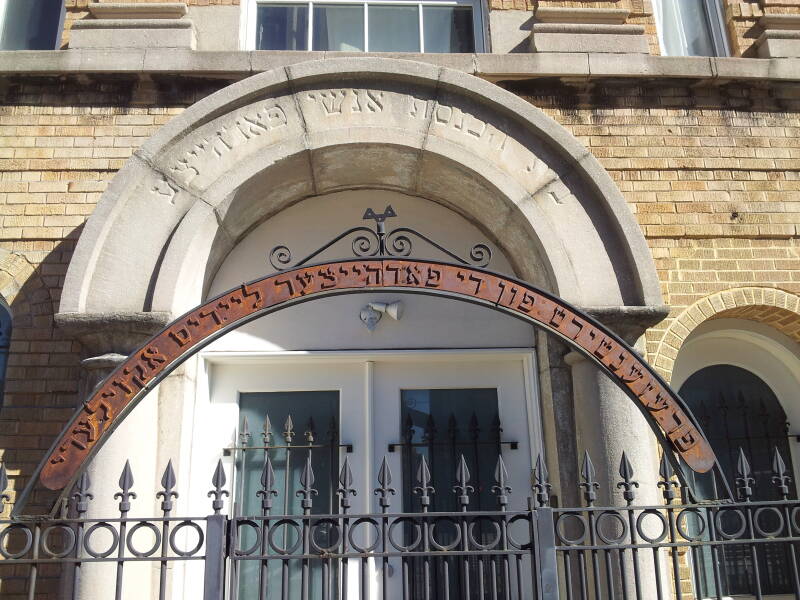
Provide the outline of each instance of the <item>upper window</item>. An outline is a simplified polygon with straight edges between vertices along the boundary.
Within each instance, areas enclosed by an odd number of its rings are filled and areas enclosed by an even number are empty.
[[[665,56],[726,56],[730,54],[724,29],[722,8],[718,0],[652,0],[661,52]]]
[[[64,0],[0,0],[0,50],[53,50],[59,47],[64,13]]]
[[[480,0],[364,0],[357,2],[345,2],[330,0],[297,1],[267,0],[251,0],[248,12],[248,47],[263,50],[407,52],[467,53],[483,50],[483,32]]]

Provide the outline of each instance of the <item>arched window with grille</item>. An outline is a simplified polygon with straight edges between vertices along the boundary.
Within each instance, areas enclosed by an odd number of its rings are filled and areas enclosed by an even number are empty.
[[[788,437],[789,425],[786,413],[775,393],[760,377],[743,368],[727,364],[704,367],[692,375],[682,385],[679,392],[699,422],[708,438],[728,479],[729,486],[734,490],[738,454],[741,447],[750,462],[755,483],[753,501],[780,500],[779,490],[772,482],[774,453],[777,448],[784,460],[790,474],[794,474]],[[751,557],[746,546],[722,546],[718,563],[724,589],[721,593],[731,595],[752,593]],[[762,585],[770,588],[761,590],[765,594],[792,593],[787,548],[777,544],[767,544],[759,554],[759,568],[762,574]],[[714,595],[710,555],[704,555],[696,567],[700,569],[701,577],[706,583],[704,597]],[[702,499],[719,497],[713,478],[698,478],[695,482],[695,490]],[[795,490],[792,482],[790,492],[794,498]]]

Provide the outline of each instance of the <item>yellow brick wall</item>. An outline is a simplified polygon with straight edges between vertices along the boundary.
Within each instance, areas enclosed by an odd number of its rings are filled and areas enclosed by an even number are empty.
[[[796,90],[766,90],[740,85],[698,88],[675,86],[599,86],[553,90],[545,86],[509,84],[509,88],[517,91],[569,129],[597,157],[621,189],[642,228],[654,257],[665,302],[672,308],[669,317],[647,334],[648,359],[653,360],[664,333],[681,311],[706,296],[725,289],[752,286],[774,287],[800,295],[800,104]]]
[[[673,308],[668,319],[647,334],[648,358],[653,359],[668,328],[686,308],[715,292],[744,286],[779,289],[800,295],[800,105],[797,90],[739,85],[716,87],[646,84],[566,86],[551,83],[506,85],[559,121],[597,156],[627,198],[653,252],[665,300]],[[11,80],[0,96],[0,293],[9,297],[16,321],[5,401],[0,417],[0,448],[19,490],[75,404],[80,350],[51,326],[66,268],[81,228],[109,181],[136,147],[183,108],[225,85],[225,81],[186,81],[177,92],[156,82],[152,107],[130,106],[136,94],[133,82],[106,77],[84,82],[56,79]],[[779,317],[760,315],[795,331],[797,322],[785,313]],[[759,315],[743,312],[737,316],[751,318]]]

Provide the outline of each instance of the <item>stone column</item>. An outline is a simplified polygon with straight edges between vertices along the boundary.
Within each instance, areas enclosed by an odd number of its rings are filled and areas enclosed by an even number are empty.
[[[118,500],[113,497],[119,490],[119,480],[126,461],[130,461],[134,479],[133,491],[137,493],[128,516],[151,517],[158,514],[158,505],[155,496],[160,475],[157,471],[158,439],[158,388],[156,388],[124,419],[91,461],[86,470],[91,482],[93,498],[89,504],[88,518],[113,518],[119,516]],[[81,342],[86,357],[82,362],[83,369],[79,389],[79,401],[83,402],[100,383],[142,343],[161,328],[168,318],[164,313],[136,313],[103,315],[63,314],[56,315],[56,323],[68,336]],[[106,597],[115,587],[117,566],[113,563],[88,563],[82,566],[76,597],[82,600],[94,600]],[[142,562],[125,564],[123,581],[123,597],[143,597],[142,590],[150,589],[157,565]],[[95,551],[103,552],[111,543],[110,535],[99,530],[91,539]],[[154,541],[144,533],[133,538],[133,545],[139,550],[147,550]],[[126,555],[132,555],[126,548]]]
[[[627,454],[640,487],[636,491],[636,505],[661,505],[661,496],[657,487],[658,467],[658,447],[656,438],[640,409],[611,379],[608,375],[582,354],[572,351],[564,358],[572,371],[577,441],[579,460],[582,460],[584,451],[588,451],[593,462],[600,487],[596,504],[608,506],[626,505],[621,491],[615,484],[620,480],[619,467],[623,451]],[[639,307],[621,307],[614,309],[604,309],[593,312],[632,346],[639,342],[647,326],[662,318],[663,313],[657,310]],[[650,563],[642,562],[642,594],[647,598],[656,596],[654,572]],[[669,581],[664,572],[665,595],[672,594]],[[628,595],[635,596],[632,584]]]

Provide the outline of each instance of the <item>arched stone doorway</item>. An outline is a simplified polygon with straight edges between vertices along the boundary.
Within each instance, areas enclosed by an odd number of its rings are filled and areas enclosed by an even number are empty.
[[[60,308],[59,322],[83,341],[89,355],[128,354],[142,339],[142,334],[203,300],[225,258],[254,228],[300,201],[346,190],[384,190],[407,194],[443,206],[475,226],[507,259],[514,274],[582,307],[594,309],[632,343],[662,314],[656,273],[643,236],[617,188],[593,156],[560,126],[528,104],[490,84],[464,74],[405,61],[374,59],[337,59],[303,64],[260,75],[231,86],[191,107],[140,148],[113,181],[84,230],[69,269]],[[656,448],[634,408],[592,365],[573,355],[560,367],[575,384],[575,392],[550,385],[542,422],[555,469],[575,478],[577,447],[593,449],[600,471],[614,472],[623,446],[631,450],[630,438],[618,434],[622,426],[636,439],[632,455],[650,474]],[[162,383],[160,394],[189,399],[194,381],[183,373]],[[132,435],[145,444],[157,441],[139,425],[116,432],[121,444]],[[144,421],[175,418],[153,407]],[[574,456],[558,458],[556,447]]]

